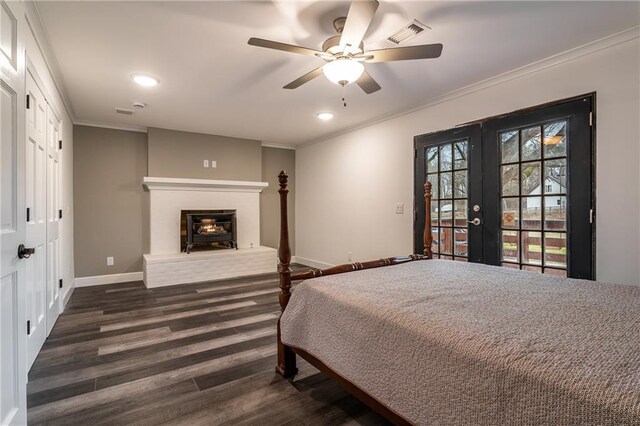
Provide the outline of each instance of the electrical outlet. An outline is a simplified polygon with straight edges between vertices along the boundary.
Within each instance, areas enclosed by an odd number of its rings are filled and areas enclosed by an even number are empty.
[[[398,214],[403,214],[404,212],[404,204],[402,203],[397,203],[395,206],[395,213]]]
[[[204,161],[203,159],[203,166],[204,168],[208,168],[209,166],[209,160],[205,159]]]
[[[113,266],[114,264],[114,257],[107,257],[107,266]]]
[[[211,167],[212,168],[216,168],[217,166],[217,161],[213,160],[210,161]]]

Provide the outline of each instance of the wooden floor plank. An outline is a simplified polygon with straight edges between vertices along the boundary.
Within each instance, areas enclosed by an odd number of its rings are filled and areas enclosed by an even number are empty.
[[[275,326],[279,314],[277,274],[149,289],[139,282],[77,288],[29,373],[28,394],[28,424],[71,425],[80,424],[100,425],[104,424],[177,425],[249,424],[332,425],[343,424],[382,425],[387,423],[309,364],[300,360],[298,377],[292,382],[282,379],[274,373],[275,359]]]

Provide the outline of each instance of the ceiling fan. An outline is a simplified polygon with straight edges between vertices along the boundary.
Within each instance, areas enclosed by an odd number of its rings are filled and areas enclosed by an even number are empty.
[[[317,77],[323,74],[333,83],[343,86],[355,82],[365,93],[370,94],[378,91],[381,87],[365,70],[363,63],[371,63],[418,59],[437,58],[441,55],[443,44],[433,44],[365,51],[362,40],[372,21],[379,4],[377,0],[353,1],[350,6],[347,17],[341,17],[334,20],[333,25],[339,35],[328,38],[322,45],[322,51],[258,38],[250,38],[247,44],[256,46],[321,58],[326,61],[324,65],[304,75],[283,87],[287,89],[295,89]]]

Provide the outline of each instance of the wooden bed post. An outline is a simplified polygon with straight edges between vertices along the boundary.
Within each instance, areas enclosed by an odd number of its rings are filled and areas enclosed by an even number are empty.
[[[279,302],[283,313],[289,301],[291,294],[291,271],[290,267],[291,257],[291,252],[289,240],[287,199],[288,191],[288,174],[283,170],[279,175],[280,212],[281,224],[279,250],[278,249],[279,263],[278,267],[279,275],[279,285],[281,290],[279,296]],[[281,340],[280,319],[278,319],[277,330],[277,361],[276,372],[280,375],[286,378],[291,378],[297,373],[296,360],[296,355],[292,350],[283,344]]]
[[[432,251],[433,237],[431,229],[431,200],[432,196],[431,192],[432,186],[431,182],[426,182],[424,186],[425,191],[424,195],[425,201],[425,220],[423,241],[424,247],[424,251],[423,253],[426,258],[432,259]]]

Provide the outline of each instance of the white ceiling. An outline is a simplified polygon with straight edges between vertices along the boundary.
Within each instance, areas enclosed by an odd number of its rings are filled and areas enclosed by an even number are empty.
[[[45,1],[37,5],[60,68],[72,107],[78,121],[125,126],[149,126],[254,139],[276,144],[299,145],[369,121],[414,108],[448,92],[624,30],[639,25],[640,2],[430,2],[381,0],[378,12],[365,38],[365,49],[393,47],[384,39],[414,18],[432,27],[407,44],[444,43],[443,53],[440,59],[369,64],[365,67],[383,88],[374,94],[366,95],[354,84],[343,89],[321,77],[295,90],[285,90],[281,87],[324,62],[320,59],[249,46],[246,41],[252,36],[319,49],[323,40],[335,34],[331,24],[334,18],[346,15],[350,2],[266,2],[158,2],[80,2]],[[140,88],[130,78],[134,72],[150,73],[161,80],[156,88]],[[134,101],[145,101],[149,106],[131,116],[116,115],[114,107],[130,108]],[[318,111],[332,111],[336,117],[327,123],[314,117]],[[345,94],[349,105],[345,109],[339,100]]]

